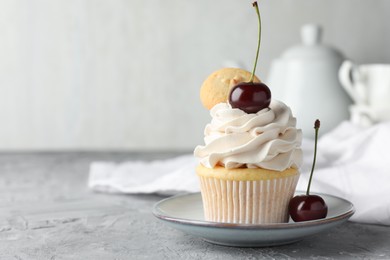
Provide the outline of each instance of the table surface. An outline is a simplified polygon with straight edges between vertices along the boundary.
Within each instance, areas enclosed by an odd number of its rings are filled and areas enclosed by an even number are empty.
[[[214,245],[171,228],[158,220],[151,214],[152,205],[164,197],[153,195],[116,195],[91,192],[87,187],[89,164],[94,161],[121,161],[141,159],[147,160],[168,158],[177,155],[173,153],[91,152],[20,153],[4,153],[0,154],[0,259],[224,259],[340,259],[390,259],[390,227],[361,224],[349,222],[341,226],[290,245],[265,248],[236,248]]]

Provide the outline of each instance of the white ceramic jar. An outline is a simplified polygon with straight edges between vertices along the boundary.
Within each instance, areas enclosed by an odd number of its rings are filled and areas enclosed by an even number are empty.
[[[337,126],[341,122],[349,118],[348,106],[353,102],[340,85],[338,77],[338,71],[344,59],[342,54],[335,49],[321,44],[321,35],[322,31],[320,26],[312,24],[308,24],[303,26],[301,30],[302,44],[288,49],[280,58],[273,61],[271,67],[269,77],[267,82],[272,92],[274,98],[281,100],[291,107],[293,113],[297,118],[297,126],[301,128],[305,137],[314,138],[314,121],[319,118],[321,122],[321,128],[320,133],[325,133]]]

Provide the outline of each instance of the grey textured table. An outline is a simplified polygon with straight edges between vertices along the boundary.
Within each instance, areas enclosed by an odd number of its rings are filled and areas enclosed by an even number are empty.
[[[114,195],[94,193],[88,190],[86,184],[90,162],[97,160],[111,160],[119,162],[125,160],[166,158],[175,155],[171,153],[93,153],[68,152],[64,153],[0,153],[0,259],[225,259],[339,259],[390,259],[390,227],[350,223],[291,245],[269,248],[232,248],[213,245],[170,228],[157,220],[151,213],[151,206],[163,197],[154,195]]]

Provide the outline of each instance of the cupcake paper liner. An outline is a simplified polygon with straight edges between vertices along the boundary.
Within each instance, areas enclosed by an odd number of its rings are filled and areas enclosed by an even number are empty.
[[[209,177],[199,176],[200,180],[205,219],[208,221],[245,224],[255,224],[278,223],[288,222],[289,217],[288,210],[288,204],[294,194],[299,177],[299,173],[298,175],[281,178],[265,180],[249,181],[241,181],[225,180]]]

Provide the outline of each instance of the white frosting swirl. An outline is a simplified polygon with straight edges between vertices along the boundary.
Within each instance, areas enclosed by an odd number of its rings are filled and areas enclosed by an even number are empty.
[[[239,109],[233,109],[228,103],[220,103],[214,106],[210,112],[212,119],[211,123],[206,126],[205,131],[205,146],[198,146],[195,148],[194,155],[199,158],[201,163],[206,167],[211,168],[220,165],[226,168],[237,168],[241,167],[254,168],[262,168],[271,170],[282,171],[290,167],[299,168],[302,162],[302,152],[300,148],[302,136],[301,130],[296,128],[296,120],[292,115],[290,108],[280,101],[272,100],[269,107],[262,110],[255,114],[248,114]]]

